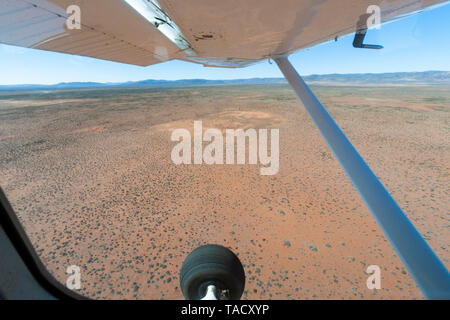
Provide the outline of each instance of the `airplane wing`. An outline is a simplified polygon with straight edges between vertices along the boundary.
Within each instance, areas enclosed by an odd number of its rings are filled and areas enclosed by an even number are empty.
[[[289,54],[295,51],[316,45],[356,31],[358,22],[366,13],[369,6],[376,5],[380,8],[381,22],[386,22],[448,1],[438,0],[241,0],[214,1],[208,0],[109,0],[0,0],[0,43],[59,52],[143,66],[174,59],[180,59],[212,66],[242,67],[266,58]],[[80,8],[80,29],[69,28],[67,22],[72,16],[69,7],[75,5]]]
[[[91,0],[87,1],[79,0],[0,0],[0,42],[6,44],[84,56],[136,65],[145,66],[177,58],[184,58],[184,53],[163,34],[125,2],[118,0]],[[80,15],[81,29],[70,29],[66,23],[71,15],[66,12],[70,5],[77,5],[80,9]]]

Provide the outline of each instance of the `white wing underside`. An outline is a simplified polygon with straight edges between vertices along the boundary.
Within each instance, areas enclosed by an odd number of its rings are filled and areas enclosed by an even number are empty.
[[[244,66],[266,58],[287,54],[328,41],[340,36],[355,32],[358,21],[370,5],[378,5],[381,10],[381,21],[386,22],[397,18],[448,1],[438,0],[257,0],[197,0],[193,1],[181,0],[158,0],[161,8],[177,26],[183,37],[191,47],[189,51],[170,40],[156,27],[134,9],[124,0],[0,0],[0,42],[12,45],[84,56],[130,64],[144,66],[174,59],[183,59],[207,65],[226,66]],[[71,5],[78,5],[81,10],[81,29],[70,30],[66,25],[68,15],[65,10]]]

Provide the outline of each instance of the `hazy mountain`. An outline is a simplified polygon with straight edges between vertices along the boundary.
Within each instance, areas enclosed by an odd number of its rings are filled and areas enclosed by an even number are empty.
[[[106,88],[135,88],[158,87],[193,86],[243,84],[257,84],[284,83],[287,81],[283,78],[253,78],[249,79],[223,80],[188,79],[171,81],[165,80],[145,80],[132,82],[114,83],[78,82],[61,83],[52,85],[26,84],[22,85],[0,85],[0,91],[21,91],[44,90],[66,90],[83,89]],[[393,84],[398,85],[450,85],[450,71],[428,71],[426,72],[413,72],[368,74],[342,74],[312,75],[304,77],[305,81],[314,84],[358,85],[389,85]]]
[[[313,75],[305,77],[305,80],[310,82],[325,83],[350,84],[375,84],[379,85],[384,84],[403,84],[401,85],[410,84],[433,85],[450,85],[450,71],[427,71],[425,72],[413,72],[391,73],[369,74],[340,74],[318,75]]]

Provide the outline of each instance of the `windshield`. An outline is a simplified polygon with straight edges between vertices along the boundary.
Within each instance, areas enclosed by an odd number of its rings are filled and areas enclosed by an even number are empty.
[[[244,69],[213,69],[178,61],[141,69],[116,63],[0,45],[0,183],[42,261],[56,279],[66,285],[73,266],[80,268],[80,286],[72,289],[86,296],[98,299],[183,299],[179,276],[182,263],[190,252],[204,244],[219,244],[231,249],[241,260],[246,277],[243,299],[423,299],[422,294],[290,87],[273,64],[263,62]],[[380,30],[369,30],[365,41],[384,45],[385,49],[372,51],[352,47],[353,34],[292,55],[291,60],[322,103],[444,264],[448,267],[449,219],[448,181],[450,89],[449,32],[441,32],[437,42],[435,29],[450,30],[450,6],[445,6],[381,26]],[[380,289],[368,288],[368,266],[379,266],[382,280]]]

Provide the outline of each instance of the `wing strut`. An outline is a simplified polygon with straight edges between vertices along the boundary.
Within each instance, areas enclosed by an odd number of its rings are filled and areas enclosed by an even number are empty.
[[[359,154],[323,106],[290,63],[286,56],[274,59],[287,80],[294,90],[311,118],[362,198],[412,276],[424,295],[428,299],[450,299],[450,276],[448,271],[403,212]]]

